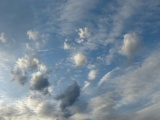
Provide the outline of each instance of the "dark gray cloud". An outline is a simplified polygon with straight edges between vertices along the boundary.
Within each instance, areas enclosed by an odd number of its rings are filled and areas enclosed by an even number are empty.
[[[63,113],[63,117],[67,118],[73,115],[73,113],[71,113],[68,109],[68,107],[72,106],[77,100],[80,95],[80,88],[76,81],[75,81],[64,91],[65,92],[56,97],[57,100],[61,100],[61,105],[60,103],[61,110],[62,110],[64,114]]]
[[[46,92],[44,93],[48,92],[48,89],[47,88],[49,87],[49,83],[48,78],[44,76],[44,73],[40,72],[35,72],[37,73],[33,73],[30,83],[31,87],[32,90],[41,91]]]
[[[57,97],[57,100],[61,100],[61,107],[62,109],[66,109],[68,107],[73,105],[76,101],[80,95],[80,88],[76,81],[74,81],[73,84],[68,87],[64,92],[65,93],[63,93]]]

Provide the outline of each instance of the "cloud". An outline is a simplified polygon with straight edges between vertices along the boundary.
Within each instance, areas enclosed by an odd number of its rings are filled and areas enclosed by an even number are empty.
[[[27,34],[29,39],[32,40],[36,41],[39,37],[39,35],[38,31],[29,30],[28,32],[27,30]]]
[[[108,10],[115,11],[116,11],[116,13],[112,15],[108,14],[108,15],[107,19],[111,19],[108,22],[109,26],[111,23],[112,28],[111,26],[111,30],[109,30],[110,32],[108,34],[106,42],[110,41],[110,39],[113,43],[117,37],[121,35],[121,34],[124,30],[126,26],[125,23],[126,20],[127,22],[128,18],[131,18],[134,13],[135,12],[137,7],[139,7],[140,2],[136,0],[135,1],[127,0],[123,0],[123,2],[120,2],[116,1],[119,6],[120,7],[116,8],[115,7],[114,5],[110,5],[109,7],[110,9]],[[122,3],[124,4],[121,4]]]
[[[26,55],[23,57],[18,59],[16,63],[18,67],[19,66],[21,68],[29,68],[33,70],[38,68],[38,67],[40,63],[36,56],[37,55]]]
[[[62,111],[64,112],[64,116],[67,117],[71,116],[73,114],[69,112],[67,108],[72,106],[78,99],[78,98],[80,95],[80,88],[76,81],[75,81],[71,84],[73,85],[71,85],[64,91],[65,92],[61,94],[56,97],[56,99],[61,101],[61,102],[60,106]]]
[[[86,27],[83,29],[84,28],[79,28],[79,32],[78,33],[79,37],[83,39],[84,38],[88,37],[89,35],[88,29]]]
[[[72,48],[68,43],[64,42],[64,49],[67,50],[71,50]]]
[[[117,106],[121,106],[131,104],[134,102],[135,103],[140,104],[142,99],[147,99],[146,104],[152,104],[149,102],[153,101],[154,97],[153,96],[157,91],[158,88],[159,90],[159,86],[160,82],[159,81],[160,77],[159,73],[160,69],[159,70],[160,62],[159,63],[160,56],[159,58],[160,54],[156,51],[155,51],[149,55],[142,63],[142,64],[136,67],[133,67],[124,71],[126,74],[123,75],[118,77],[115,79],[117,86],[117,88],[120,93],[123,97],[119,103],[120,104]],[[142,88],[143,85],[143,90]]]
[[[42,73],[44,74],[48,74],[49,70],[48,69],[44,64],[39,61],[36,55],[25,55],[25,56],[21,58],[17,58],[19,59],[17,60],[15,65],[14,66],[13,70],[11,71],[12,75],[13,78],[11,79],[16,80],[22,85],[24,85],[27,81],[28,76],[27,72],[33,72],[33,70],[38,70]]]
[[[96,70],[91,70],[88,74],[88,79],[90,80],[94,80],[96,78],[96,74],[97,74]]]
[[[76,25],[77,25],[81,22],[86,20],[84,19],[89,19],[90,14],[88,13],[92,13],[89,11],[92,10],[95,6],[97,2],[96,0],[83,0],[79,1],[69,0],[65,2],[64,3],[61,7],[60,5],[60,9],[59,9],[61,14],[59,19],[60,21],[60,26],[61,32],[59,33],[68,34],[69,34],[73,32]],[[87,5],[90,4],[89,6]]]
[[[21,83],[19,84],[24,85],[26,83],[28,76],[27,77],[27,72],[26,71],[22,69],[17,66],[14,66],[13,70],[11,71],[12,77],[12,79],[18,81],[18,83]]]
[[[32,75],[30,83],[31,89],[34,90],[38,91],[47,92],[48,94],[48,90],[49,84],[48,78],[45,77],[43,73],[38,71],[38,72],[32,74]]]
[[[86,81],[85,80],[84,85],[82,89],[82,91],[83,91],[89,87],[91,83],[91,82]]]
[[[5,33],[1,33],[0,36],[0,42],[2,43],[6,43],[7,41],[7,39]]]
[[[154,104],[142,109],[143,110],[138,110],[140,111],[136,112],[136,117],[135,118],[139,120],[150,120],[150,119],[154,120],[158,120],[160,118],[160,114],[159,116],[158,112],[160,109],[160,103],[156,103],[158,104]]]
[[[86,58],[83,54],[79,53],[75,54],[77,55],[74,55],[72,59],[76,67],[78,67],[83,66],[86,62]]]
[[[65,93],[60,94],[62,95],[57,96],[57,100],[61,100],[61,107],[62,109],[66,109],[68,107],[72,106],[76,101],[80,95],[80,88],[76,81],[75,80],[72,84],[72,85],[69,86],[64,92]]]
[[[111,71],[107,73],[100,79],[100,80],[98,84],[98,86],[102,85],[102,83],[103,83],[111,77],[112,73],[112,71]]]
[[[124,35],[123,44],[120,51],[121,54],[130,58],[137,52],[140,47],[140,42],[139,37],[135,34],[137,33],[132,32],[134,33],[128,33]]]

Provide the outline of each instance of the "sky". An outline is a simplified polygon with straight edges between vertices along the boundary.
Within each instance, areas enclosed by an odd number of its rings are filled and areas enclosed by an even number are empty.
[[[0,0],[0,91],[0,120],[159,120],[160,118],[160,52],[160,0],[13,0]]]

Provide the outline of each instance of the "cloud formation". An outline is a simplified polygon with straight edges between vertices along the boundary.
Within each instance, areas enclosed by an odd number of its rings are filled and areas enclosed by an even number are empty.
[[[2,43],[6,43],[7,41],[7,37],[6,39],[5,33],[1,33],[0,36],[0,42]]]
[[[72,85],[69,86],[64,92],[65,93],[60,94],[62,95],[57,96],[57,100],[61,100],[61,107],[62,109],[66,109],[68,107],[72,106],[76,101],[80,95],[80,88],[76,81],[75,80],[72,84]]]
[[[88,37],[89,35],[88,29],[86,27],[84,28],[79,28],[79,30],[78,34],[81,39]]]
[[[15,65],[14,66],[13,70],[11,71],[12,75],[12,79],[15,80],[16,80],[22,85],[23,85],[27,82],[27,78],[29,78],[29,74],[26,73],[32,72],[36,70],[38,70],[38,72],[33,73],[31,80],[33,84],[31,85],[32,87],[32,89],[39,90],[41,90],[43,85],[41,85],[43,81],[45,85],[44,86],[48,85],[48,79],[43,77],[47,74],[48,74],[48,70],[46,66],[38,60],[37,56],[35,55],[25,55],[25,56],[21,58],[17,58],[19,59],[17,60]],[[46,84],[45,82],[46,79]]]
[[[72,115],[73,114],[69,112],[67,108],[72,106],[78,99],[78,98],[80,95],[80,88],[76,81],[75,81],[71,84],[73,85],[71,85],[64,91],[65,92],[61,94],[56,97],[56,99],[61,101],[60,108],[61,106],[61,109],[64,113],[64,117],[68,117]]]
[[[121,54],[130,58],[139,50],[140,46],[140,40],[136,34],[137,33],[132,32],[134,33],[128,33],[124,35],[123,44],[120,51]]]
[[[112,71],[111,71],[107,73],[100,79],[100,80],[98,84],[98,86],[102,85],[103,83],[111,77],[112,73]]]
[[[96,78],[96,74],[97,74],[96,70],[91,70],[88,74],[88,79],[90,80],[94,80]]]
[[[36,41],[39,37],[39,35],[38,31],[29,30],[28,32],[27,30],[27,34],[29,39],[32,40]]]
[[[32,74],[31,81],[30,80],[30,85],[32,90],[41,91],[46,92],[44,93],[48,93],[49,82],[47,77],[44,76],[44,73],[43,73],[39,71],[37,72]]]
[[[75,65],[77,67],[83,66],[86,62],[86,58],[83,54],[79,53],[76,54],[72,57],[74,58],[72,58]]]

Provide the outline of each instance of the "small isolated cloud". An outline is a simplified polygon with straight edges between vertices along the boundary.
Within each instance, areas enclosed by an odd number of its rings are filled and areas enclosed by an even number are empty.
[[[34,31],[30,30],[26,32],[28,33],[27,34],[30,40],[34,40],[34,41],[38,39],[39,38],[39,34],[38,31]]]
[[[75,41],[79,44],[83,43],[84,41],[84,39],[78,39]]]
[[[66,42],[64,42],[64,47],[63,45],[64,50],[71,50],[71,46]]]
[[[96,70],[91,70],[88,74],[88,79],[90,80],[94,80],[96,78],[96,74],[97,74]]]
[[[124,35],[123,43],[122,47],[120,51],[121,54],[130,58],[137,52],[140,47],[140,41],[137,35],[135,34],[137,33],[132,32],[134,33],[128,33]]]
[[[49,82],[47,77],[45,77],[43,73],[39,71],[37,72],[32,74],[32,77],[30,83],[32,91],[33,90],[40,91],[44,91],[45,89],[45,92],[48,92],[48,89],[47,89],[49,86]]]
[[[79,53],[75,54],[77,55],[74,55],[72,59],[76,67],[78,67],[83,66],[86,62],[86,58],[83,54]]]
[[[0,42],[2,43],[6,43],[7,41],[7,39],[5,33],[1,33],[0,36]]]
[[[90,35],[89,34],[87,27],[86,29],[86,27],[84,28],[80,28],[78,34],[81,39],[85,38]]]
[[[11,71],[12,77],[13,80],[17,80],[19,84],[20,83],[22,85],[24,85],[26,82],[28,77],[27,76],[27,72],[16,65],[15,67],[14,65],[14,69]]]

